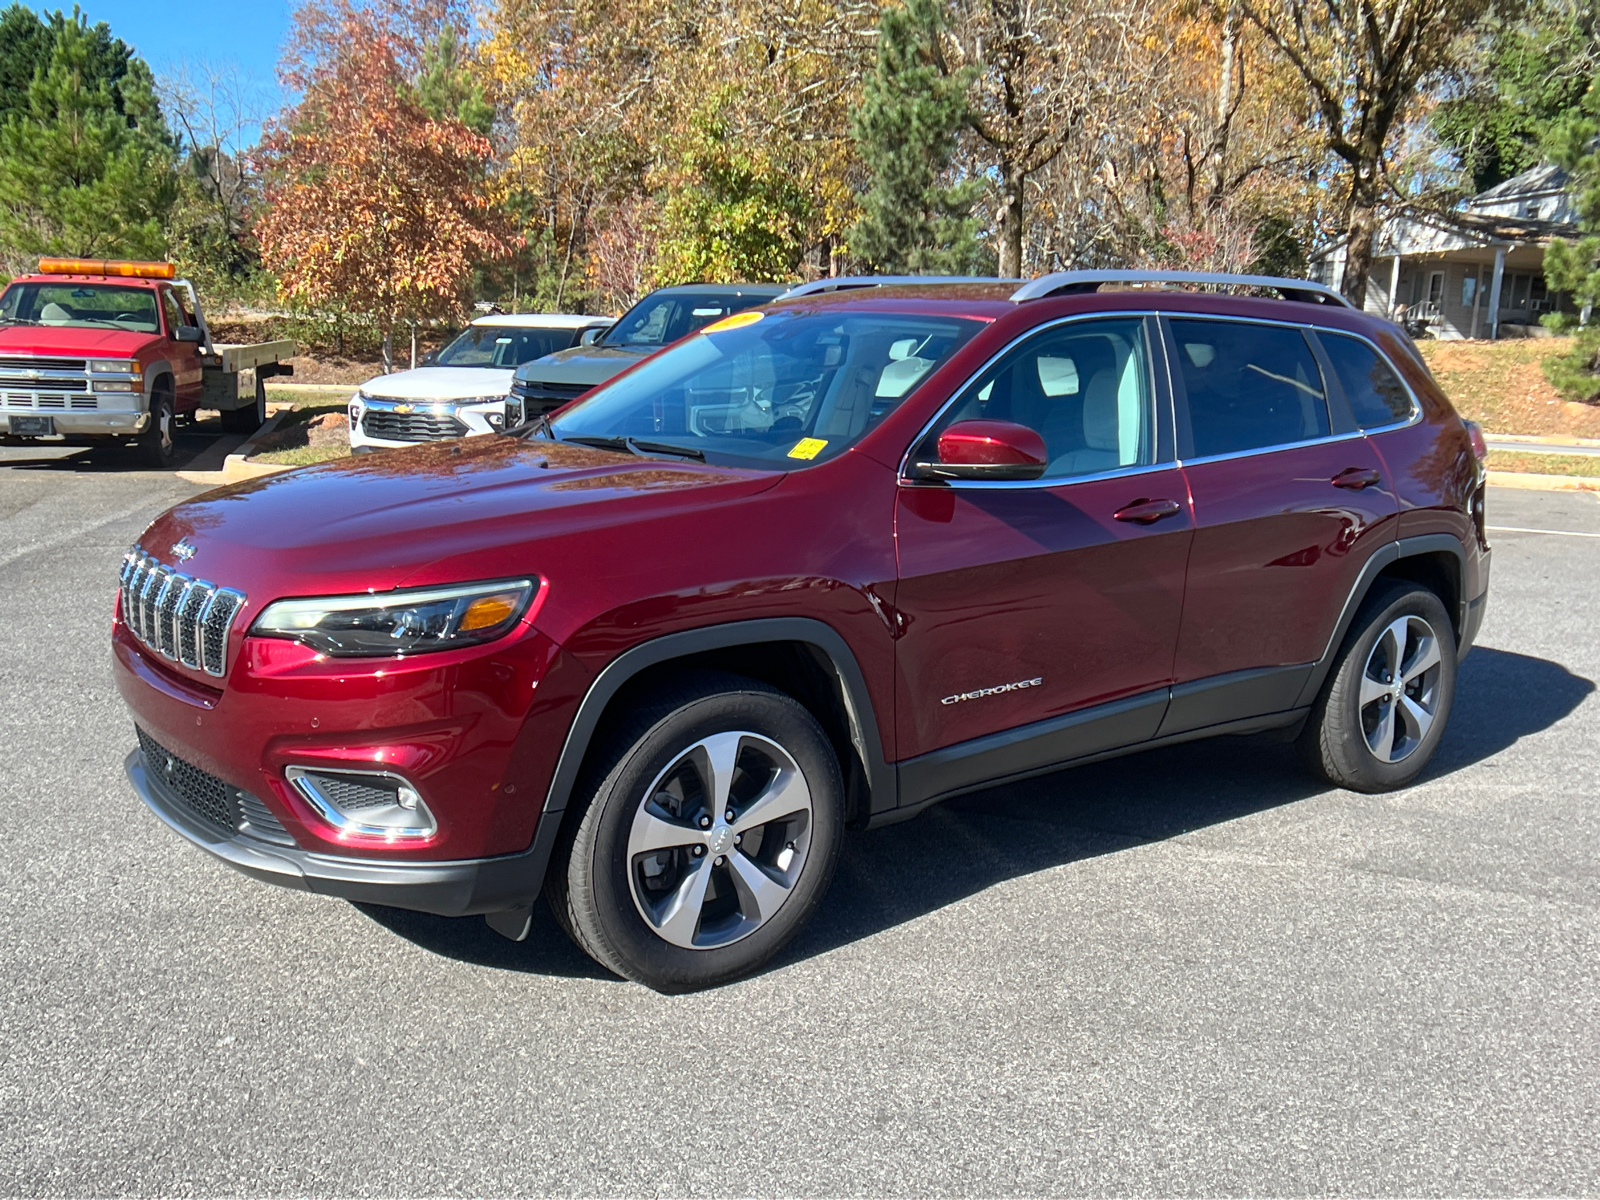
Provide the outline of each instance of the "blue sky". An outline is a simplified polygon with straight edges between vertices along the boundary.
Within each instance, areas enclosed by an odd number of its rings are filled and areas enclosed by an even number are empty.
[[[290,0],[79,0],[91,24],[104,21],[161,75],[181,61],[233,62],[263,93],[274,108],[280,94],[274,74],[280,47],[289,27]],[[53,4],[28,0],[36,10],[47,12],[60,8],[70,12],[73,0]]]

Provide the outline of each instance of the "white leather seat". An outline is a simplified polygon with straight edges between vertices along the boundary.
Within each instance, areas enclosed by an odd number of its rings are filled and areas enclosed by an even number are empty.
[[[1119,385],[1116,373],[1109,367],[1095,373],[1085,387],[1082,408],[1082,419],[1085,447],[1071,451],[1051,461],[1047,475],[1081,475],[1116,469],[1120,465],[1118,405]]]

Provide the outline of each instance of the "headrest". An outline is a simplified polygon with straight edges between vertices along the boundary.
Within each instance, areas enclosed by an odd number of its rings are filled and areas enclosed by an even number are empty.
[[[1084,393],[1083,408],[1083,426],[1086,446],[1091,449],[1116,451],[1119,447],[1118,428],[1118,379],[1115,371],[1108,367],[1096,372],[1090,379]]]

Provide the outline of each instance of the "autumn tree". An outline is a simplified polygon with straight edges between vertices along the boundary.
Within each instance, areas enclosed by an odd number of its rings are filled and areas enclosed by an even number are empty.
[[[866,80],[860,105],[853,114],[851,130],[872,185],[861,198],[862,214],[850,233],[850,253],[860,264],[890,273],[968,274],[991,269],[992,259],[981,242],[972,210],[984,185],[981,179],[948,180],[960,132],[967,121],[972,71],[951,74],[943,65],[940,38],[946,17],[936,0],[910,0],[885,9],[879,24],[876,67]]]
[[[338,28],[302,68],[303,99],[263,140],[266,210],[257,228],[264,263],[277,274],[281,292],[290,301],[313,308],[333,304],[374,318],[382,334],[385,370],[392,368],[392,332],[401,323],[461,315],[467,306],[474,262],[509,253],[513,240],[501,214],[488,203],[484,169],[491,152],[489,141],[451,116],[435,119],[425,111],[412,82],[423,48],[394,33],[368,9],[339,6]],[[301,27],[323,28],[325,8]]]
[[[1238,0],[1239,6],[1281,56],[1295,68],[1307,90],[1323,147],[1344,167],[1346,263],[1342,290],[1357,306],[1364,302],[1373,256],[1373,246],[1387,200],[1395,194],[1387,172],[1406,118],[1416,113],[1424,98],[1424,85],[1439,80],[1460,54],[1459,36],[1483,15],[1490,0]]]

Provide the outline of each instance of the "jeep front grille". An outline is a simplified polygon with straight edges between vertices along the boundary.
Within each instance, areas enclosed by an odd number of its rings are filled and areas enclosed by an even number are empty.
[[[137,639],[166,658],[219,678],[226,674],[229,631],[246,600],[244,593],[186,575],[156,561],[136,544],[125,557],[120,582],[123,622]]]

